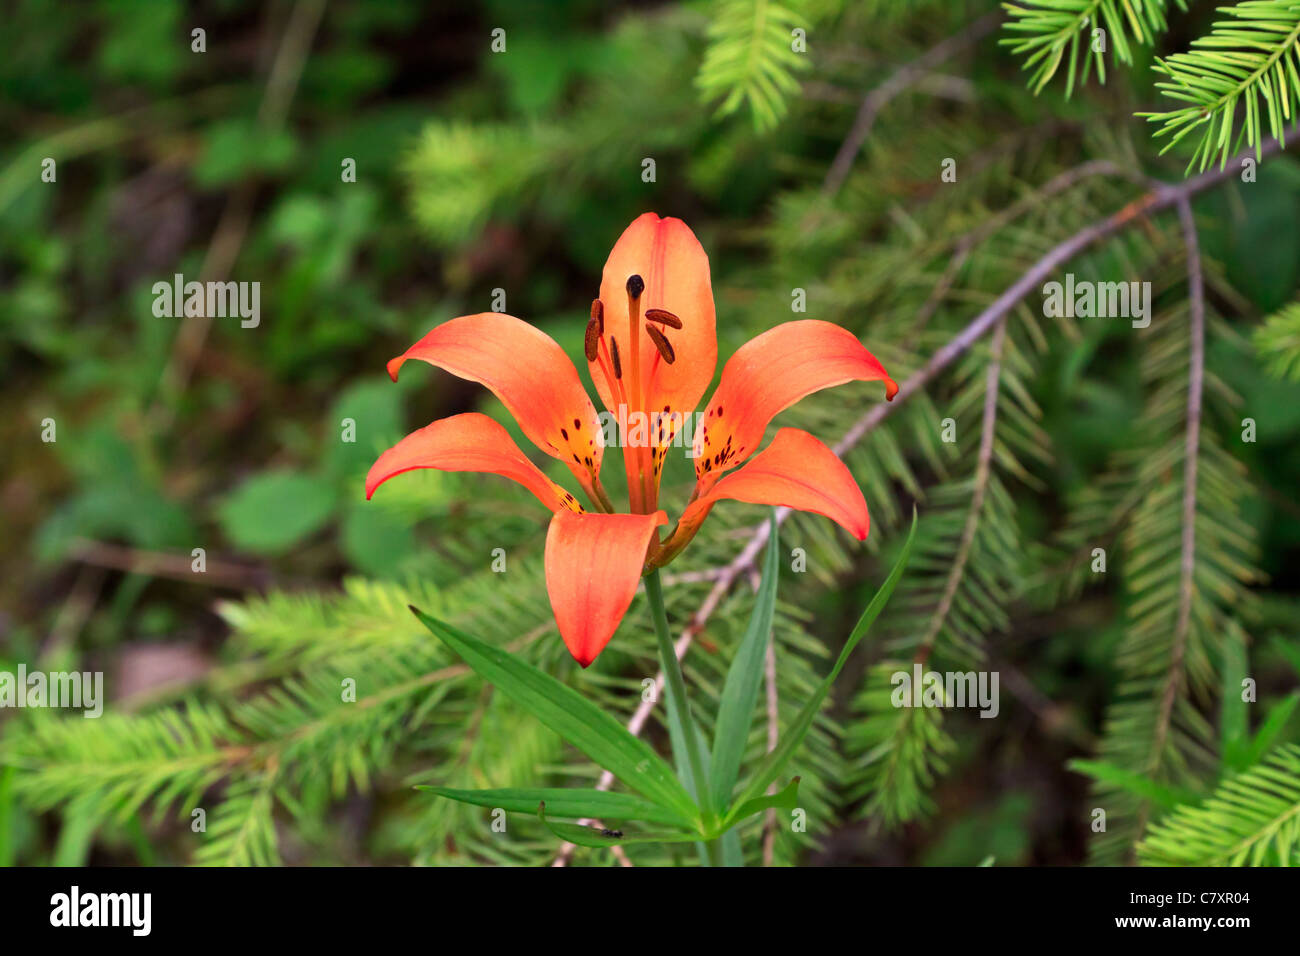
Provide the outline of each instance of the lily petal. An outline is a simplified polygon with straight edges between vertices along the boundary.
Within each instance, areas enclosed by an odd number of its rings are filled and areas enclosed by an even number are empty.
[[[408,359],[418,359],[490,388],[519,423],[525,434],[543,451],[564,462],[592,496],[604,449],[598,416],[569,357],[551,337],[520,319],[501,313],[482,313],[453,319],[434,328],[406,352],[388,362],[388,374],[396,382],[400,368]]]
[[[863,493],[847,467],[829,447],[808,432],[793,428],[781,428],[769,446],[740,468],[717,481],[711,490],[691,503],[681,517],[681,525],[692,534],[718,500],[728,499],[751,503],[776,505],[824,515],[843,527],[858,540],[864,540],[869,533],[870,519]]]
[[[372,466],[366,478],[366,499],[370,498],[381,484],[398,474],[415,469],[430,468],[439,470],[494,473],[515,481],[527,488],[551,511],[581,512],[582,508],[573,495],[548,477],[527,458],[503,426],[481,413],[465,413],[436,421],[408,435],[381,455]]]
[[[877,360],[851,332],[831,323],[817,320],[803,320],[781,324],[747,342],[729,359],[695,433],[696,476],[701,490],[705,491],[722,472],[744,461],[759,443],[768,424],[780,412],[812,392],[856,380],[885,382],[887,400],[894,396],[899,388]]]
[[[638,345],[647,395],[644,411],[670,409],[685,412],[694,410],[714,376],[717,356],[715,313],[708,257],[692,230],[682,220],[645,212],[628,226],[613,248],[603,270],[600,295],[604,316],[604,339],[616,338],[622,351],[625,376],[628,363],[629,310],[627,283],[630,276],[640,275],[646,285],[639,302],[643,324],[646,311],[659,308],[681,319],[681,329],[665,328],[676,359],[670,364],[659,360],[660,353],[640,323],[633,332]],[[617,411],[617,403],[593,363],[592,376],[601,398],[609,409]]]
[[[663,510],[652,514],[578,514],[559,510],[550,522],[545,549],[545,562],[547,589],[560,633],[570,652],[582,667],[587,667],[606,646],[631,603],[644,567],[647,551],[658,526],[668,523]]]
[[[666,446],[670,444],[683,416],[694,410],[714,377],[717,359],[716,321],[708,257],[692,230],[682,220],[645,213],[630,224],[613,247],[603,270],[600,292],[603,327],[597,358],[589,363],[590,375],[605,406],[617,414],[619,404],[626,404],[628,413],[657,413],[662,423],[648,429],[643,426],[638,440],[634,421],[631,442],[641,442],[641,453],[623,453],[635,510],[653,510]],[[639,320],[630,325],[628,279],[640,275],[645,287],[638,300]],[[671,314],[668,324],[654,321],[655,334],[667,342],[662,353],[646,327],[646,316],[655,310]],[[638,352],[640,395],[633,394],[632,349]],[[621,379],[613,378],[614,350],[621,354]],[[647,473],[644,498],[637,477],[640,469]],[[611,383],[620,393],[611,392]]]

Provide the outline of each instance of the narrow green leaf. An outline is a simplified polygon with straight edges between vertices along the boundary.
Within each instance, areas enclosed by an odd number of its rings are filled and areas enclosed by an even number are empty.
[[[670,738],[675,764],[679,778],[685,786],[689,794],[698,801],[698,793],[688,757],[685,751],[680,722],[680,714],[669,708],[669,720]],[[702,765],[701,770],[707,780],[710,772],[710,758],[707,744],[700,729],[692,719],[691,723]],[[710,858],[710,849],[703,840],[696,840],[695,847],[701,866],[712,866],[714,861]],[[739,850],[738,842],[733,849]]]
[[[1277,742],[1300,701],[1300,692],[1296,692],[1281,701],[1271,709],[1256,734],[1247,753],[1243,757],[1244,766],[1252,766],[1260,761]]]
[[[628,732],[617,720],[569,687],[504,650],[486,644],[412,607],[412,611],[427,628],[451,647],[478,674],[560,736],[647,799],[695,820],[699,812],[671,769],[646,743]]]
[[[10,766],[0,767],[0,867],[9,867],[13,865],[15,857],[14,808],[13,781],[17,771]]]
[[[756,770],[737,798],[737,803],[743,804],[762,795],[768,784],[782,772],[810,728],[824,700],[851,653],[884,608],[909,560],[917,523],[916,512],[914,508],[912,525],[899,557],[889,575],[864,612],[847,641],[832,670],[805,705],[791,726],[781,737],[777,746]]]
[[[574,824],[552,822],[547,816],[545,802],[539,804],[537,812],[544,825],[556,836],[565,841],[581,846],[600,848],[631,844],[696,842],[698,835],[683,831],[650,831],[624,834],[616,829],[609,828],[605,830]]]
[[[748,625],[726,677],[721,696],[716,726],[710,775],[715,807],[727,808],[738,777],[753,718],[771,634],[779,572],[778,524],[773,510],[762,579]]]
[[[722,851],[722,866],[727,867],[739,868],[744,866],[743,852],[739,837],[739,831],[733,828],[726,831],[717,841]]]
[[[590,818],[605,821],[641,821],[685,827],[691,827],[691,821],[672,810],[631,795],[609,793],[601,790],[577,788],[509,788],[470,790],[421,785],[414,788],[463,803],[490,808],[500,808],[509,812],[534,813],[539,803],[545,802],[552,816],[575,819]]]
[[[1300,643],[1294,643],[1279,636],[1272,641],[1273,648],[1283,655],[1283,656],[1295,671],[1300,675]]]
[[[1226,633],[1224,645],[1223,678],[1220,723],[1220,745],[1222,761],[1226,769],[1236,771],[1245,769],[1251,763],[1242,759],[1250,746],[1249,723],[1247,709],[1248,705],[1242,700],[1242,682],[1246,675],[1247,660],[1244,634],[1238,626],[1231,626]]]
[[[1142,798],[1150,800],[1166,809],[1186,804],[1196,804],[1201,798],[1192,791],[1160,784],[1140,774],[1106,762],[1077,759],[1067,762],[1068,769],[1118,787]]]
[[[53,867],[84,867],[89,856],[95,835],[102,821],[86,800],[78,800],[68,805],[63,817],[63,822],[54,852]]]
[[[797,805],[797,794],[800,777],[795,776],[787,786],[775,794],[766,795],[744,802],[729,813],[724,824],[729,827],[753,815],[771,808],[793,810]]]

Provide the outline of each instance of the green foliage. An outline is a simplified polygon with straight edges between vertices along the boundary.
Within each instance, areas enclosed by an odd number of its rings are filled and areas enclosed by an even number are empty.
[[[237,546],[257,553],[278,553],[286,550],[323,526],[333,511],[333,490],[328,483],[299,472],[282,470],[264,472],[251,478],[239,487],[222,506],[220,516],[227,535]]]
[[[694,822],[699,812],[669,766],[644,741],[631,735],[616,719],[565,684],[507,653],[489,646],[412,608],[422,623],[446,643],[482,678],[600,765],[655,804],[677,810],[687,822]]]
[[[1155,136],[1170,137],[1164,151],[1195,131],[1200,139],[1187,166],[1205,170],[1217,153],[1221,169],[1243,142],[1258,151],[1266,134],[1284,140],[1286,128],[1295,121],[1300,94],[1300,3],[1295,0],[1246,0],[1238,5],[1219,9],[1226,17],[1216,22],[1210,34],[1192,42],[1193,49],[1157,61],[1157,69],[1169,78],[1156,86],[1169,97],[1188,104],[1177,109],[1159,113],[1140,114],[1161,125]],[[1239,103],[1244,107],[1244,122],[1236,129],[1236,110]]]
[[[1161,152],[1168,151],[1190,134],[1197,134],[1187,169],[1205,170],[1217,156],[1221,168],[1243,143],[1258,151],[1266,135],[1284,140],[1287,127],[1293,123],[1300,100],[1300,4],[1294,0],[1247,0],[1222,9],[1209,34],[1192,41],[1191,50],[1156,59],[1155,69],[1166,78],[1155,84],[1163,94],[1186,105],[1166,111],[1137,113],[1160,126],[1154,138],[1168,138]],[[1004,27],[1011,35],[1001,41],[1023,58],[1034,93],[1040,92],[1065,64],[1066,96],[1072,95],[1077,81],[1086,82],[1094,64],[1100,81],[1105,82],[1105,51],[1109,46],[1118,62],[1133,66],[1136,45],[1151,46],[1166,28],[1167,0],[1043,0],[1039,2],[1004,4],[1011,18]],[[1236,116],[1238,105],[1245,115],[1239,126]],[[1185,0],[1177,0],[1178,9],[1186,11]]]
[[[1110,48],[1115,59],[1126,65],[1133,64],[1135,45],[1151,45],[1158,34],[1166,30],[1166,0],[1032,0],[1032,2],[1002,4],[1010,16],[1004,29],[1016,35],[1001,40],[1017,55],[1025,54],[1023,68],[1031,71],[1030,84],[1036,94],[1047,86],[1064,62],[1066,71],[1066,96],[1071,95],[1077,82],[1086,83],[1094,64],[1100,81],[1105,83],[1105,52]],[[1180,10],[1186,10],[1185,0],[1175,0]]]
[[[1293,866],[1300,862],[1300,746],[1281,746],[1257,766],[1223,782],[1203,804],[1180,807],[1153,828],[1137,849],[1140,861],[1146,865],[1203,866],[1281,865]]]
[[[775,127],[787,112],[789,98],[800,89],[794,73],[808,69],[806,53],[795,49],[796,31],[801,31],[806,40],[808,25],[798,12],[773,0],[723,0],[709,26],[709,44],[695,81],[706,101],[722,99],[717,109],[719,116],[731,115],[748,104],[756,130],[766,131]]]
[[[1270,316],[1254,333],[1254,345],[1270,374],[1276,378],[1295,382],[1300,380],[1300,303],[1295,303]]]
[[[756,594],[753,611],[722,690],[711,756],[710,782],[713,790],[713,805],[721,808],[729,805],[739,773],[741,761],[751,728],[771,632],[779,579],[779,531],[774,516],[769,523],[770,533],[766,549],[760,588]]]
[[[860,755],[853,765],[858,785],[849,794],[854,799],[866,797],[862,812],[878,819],[885,828],[892,828],[932,812],[935,807],[929,794],[949,766],[949,760],[956,749],[955,741],[943,729],[943,712],[941,708],[897,707],[892,699],[895,691],[894,675],[901,672],[911,675],[911,661],[882,661],[872,669],[854,703],[863,719],[856,723],[848,736],[848,745]]]

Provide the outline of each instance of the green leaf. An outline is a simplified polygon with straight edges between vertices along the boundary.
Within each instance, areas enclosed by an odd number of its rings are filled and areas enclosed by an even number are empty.
[[[1251,766],[1259,762],[1276,743],[1300,701],[1300,692],[1296,692],[1281,701],[1272,708],[1257,732],[1248,751],[1243,758],[1244,765]]]
[[[796,775],[786,787],[774,794],[765,795],[748,801],[735,807],[727,816],[724,825],[729,827],[753,815],[771,808],[777,808],[791,810],[797,806],[797,794],[800,778]]]
[[[628,844],[696,842],[698,834],[682,831],[650,831],[637,833],[623,834],[581,825],[551,822],[546,815],[546,806],[544,802],[539,804],[537,812],[544,825],[555,835],[561,839],[580,846],[600,848]]]
[[[463,658],[477,674],[625,784],[661,806],[675,810],[695,822],[699,811],[669,766],[646,743],[628,732],[617,720],[556,679],[507,652],[484,643],[411,607],[412,611],[424,625]]]
[[[739,831],[733,828],[724,833],[717,841],[717,845],[721,848],[722,856],[722,866],[727,867],[744,867],[743,851],[739,839]]]
[[[402,411],[403,390],[394,387],[385,375],[365,379],[347,388],[333,403],[327,421],[329,429],[323,462],[329,473],[343,479],[356,481],[358,489],[362,487],[366,472],[378,455],[403,436]],[[329,229],[337,228],[337,223],[327,222]]]
[[[1160,784],[1142,775],[1107,762],[1076,759],[1066,763],[1069,769],[1109,784],[1153,802],[1166,809],[1186,804],[1194,804],[1201,798],[1192,791]]]
[[[339,544],[346,558],[358,570],[375,577],[397,577],[404,567],[417,553],[414,533],[410,521],[393,511],[369,502],[357,502],[346,508],[341,522]]]
[[[15,841],[13,781],[17,770],[10,766],[0,767],[0,867],[9,867],[13,865],[16,854],[14,848]]]
[[[778,744],[754,773],[737,798],[737,803],[743,804],[761,796],[767,785],[781,773],[808,732],[825,698],[853,650],[872,625],[888,601],[908,562],[917,526],[917,516],[914,508],[913,520],[899,557],[889,575],[868,606],[850,635],[833,668],[797,716],[791,727],[782,735]]]
[[[1300,675],[1300,646],[1292,643],[1278,636],[1271,642],[1274,649],[1282,655],[1296,672]]]
[[[778,525],[773,511],[762,579],[748,625],[726,677],[721,696],[716,726],[710,779],[716,808],[727,808],[737,780],[752,722],[771,633],[779,574],[778,545]]]
[[[293,160],[298,148],[297,139],[289,132],[266,130],[251,119],[241,117],[219,121],[208,128],[202,153],[195,163],[192,171],[195,181],[204,188],[218,187],[237,181],[247,175],[258,172],[275,173],[283,171]]]
[[[100,826],[101,820],[87,800],[71,802],[64,814],[62,825],[54,852],[53,865],[57,867],[82,867],[86,865],[96,833]]]
[[[672,810],[631,795],[610,793],[602,790],[574,788],[511,788],[470,790],[421,785],[414,788],[463,803],[490,808],[500,808],[510,812],[534,813],[539,803],[544,803],[553,816],[572,819],[591,818],[606,821],[643,821],[689,827],[691,821]]]
[[[681,725],[681,715],[678,709],[672,706],[672,696],[668,692],[668,726],[675,767],[679,778],[692,798],[698,799],[698,794],[691,766],[685,750],[683,732]],[[707,780],[709,773],[709,756],[707,745],[699,728],[692,719],[691,726],[697,741],[698,752],[701,756],[703,773]],[[696,849],[702,866],[712,866],[708,848],[703,841],[696,841]],[[666,692],[668,687],[667,681],[665,686]]]
[[[1245,754],[1250,745],[1249,722],[1246,703],[1242,698],[1242,683],[1247,671],[1245,635],[1235,623],[1228,628],[1224,643],[1223,682],[1221,706],[1220,729],[1222,763],[1227,769],[1238,771],[1250,766],[1253,761],[1245,759]]]
[[[219,506],[219,514],[223,529],[234,544],[250,551],[273,554],[285,551],[323,526],[331,517],[335,502],[335,490],[329,482],[311,475],[291,470],[274,470],[257,474],[246,481]]]

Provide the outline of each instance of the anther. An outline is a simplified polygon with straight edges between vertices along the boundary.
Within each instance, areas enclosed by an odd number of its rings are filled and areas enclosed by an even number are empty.
[[[611,337],[610,341],[611,351],[611,356],[614,374],[616,379],[622,379],[622,370],[619,351],[616,338]]]
[[[644,290],[645,284],[643,278],[638,274],[634,274],[628,278],[626,285],[627,292],[631,298],[635,300],[639,298]]]
[[[604,315],[603,304],[598,297],[592,301],[590,314],[591,320],[597,324],[598,334],[603,335],[604,329],[604,322],[603,317]]]
[[[670,342],[658,328],[647,322],[644,327],[647,333],[658,350],[660,354],[667,364],[672,364],[675,359],[675,354]]]
[[[585,356],[590,363],[597,360],[601,331],[600,322],[593,314],[586,327],[584,345]]]
[[[653,308],[645,310],[644,318],[652,322],[655,322],[676,329],[681,329],[683,326],[682,321],[674,314],[666,310]]]

